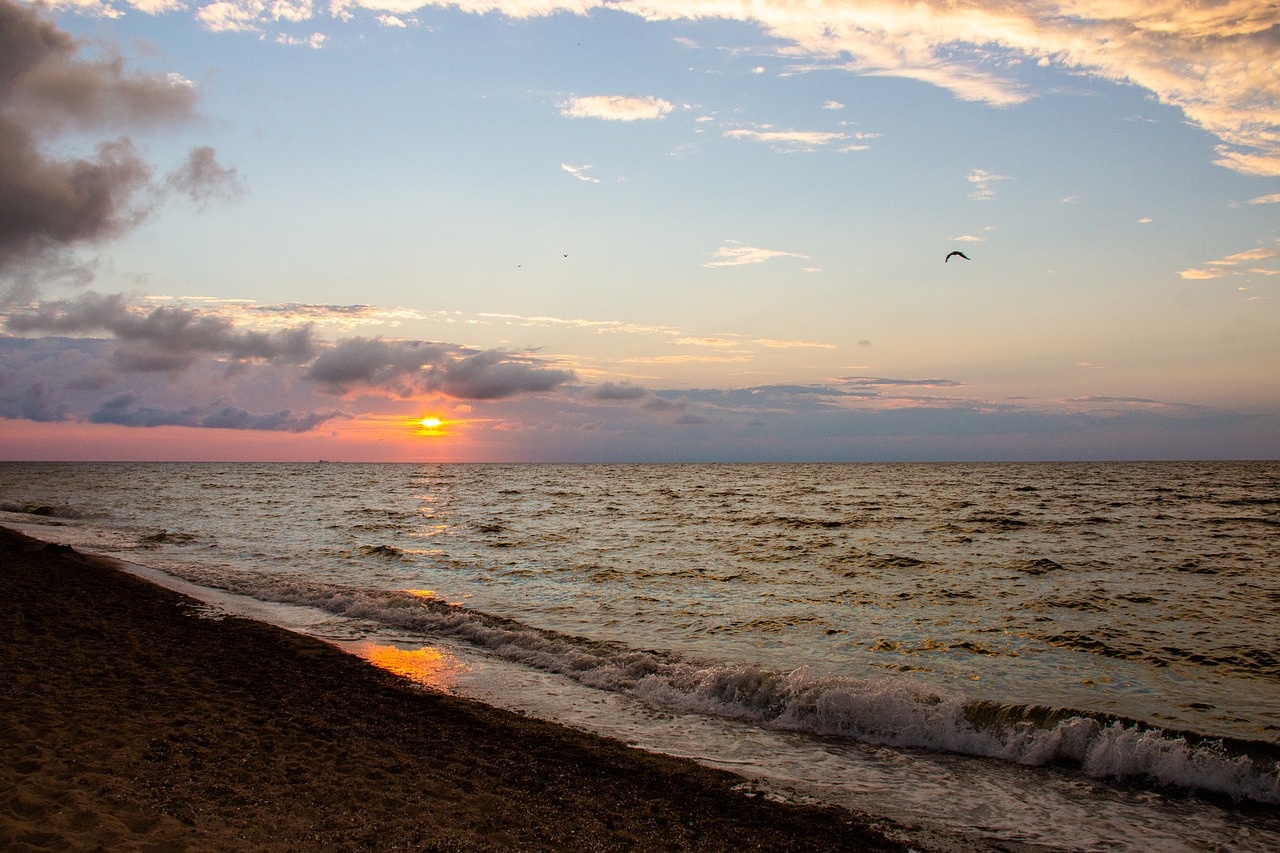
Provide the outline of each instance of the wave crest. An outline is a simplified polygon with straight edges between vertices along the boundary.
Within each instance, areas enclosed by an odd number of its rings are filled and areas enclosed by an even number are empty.
[[[786,673],[748,665],[704,665],[661,652],[636,650],[614,643],[593,641],[528,626],[518,621],[403,592],[365,590],[247,577],[229,583],[225,577],[216,585],[265,600],[320,608],[336,615],[467,642],[511,661],[566,676],[594,688],[622,693],[660,710],[731,718],[773,728],[897,747],[920,748],[1005,760],[1031,766],[1067,765],[1095,778],[1121,780],[1212,793],[1260,803],[1280,804],[1280,750],[1268,743],[1211,739],[1072,709],[998,705],[935,692],[909,678],[881,675],[863,677],[815,675],[807,666]]]

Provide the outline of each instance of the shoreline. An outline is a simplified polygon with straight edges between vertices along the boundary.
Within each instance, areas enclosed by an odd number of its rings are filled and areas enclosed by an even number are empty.
[[[909,830],[836,808],[777,802],[752,793],[742,778],[686,760],[630,748],[620,742],[416,686],[322,641],[241,617],[208,618],[195,600],[129,574],[108,560],[0,528],[0,845],[13,851],[58,849],[167,850],[905,850]]]

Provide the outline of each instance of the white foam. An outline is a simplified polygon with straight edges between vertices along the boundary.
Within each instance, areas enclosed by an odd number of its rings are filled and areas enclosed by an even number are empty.
[[[776,729],[852,739],[863,743],[918,748],[1001,759],[1029,766],[1068,763],[1094,778],[1162,785],[1272,804],[1280,803],[1280,767],[1261,768],[1248,756],[1231,754],[1213,741],[1193,745],[1180,736],[1137,724],[1104,723],[1083,715],[1060,714],[1046,727],[1025,720],[998,727],[975,727],[965,715],[971,704],[965,696],[941,694],[908,677],[883,675],[864,678],[815,675],[807,666],[783,673],[749,665],[703,666],[653,652],[630,650],[537,630],[512,621],[404,593],[346,589],[246,576],[229,585],[235,591],[278,602],[311,606],[339,616],[468,642],[516,663],[567,676],[589,687],[629,695],[657,709],[741,720]]]

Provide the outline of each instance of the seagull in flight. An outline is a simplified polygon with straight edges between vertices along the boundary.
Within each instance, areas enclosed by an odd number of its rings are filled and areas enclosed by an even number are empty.
[[[944,259],[944,263],[949,261],[953,256],[958,256],[966,260],[970,260],[970,258],[961,251],[956,250],[948,253]]]

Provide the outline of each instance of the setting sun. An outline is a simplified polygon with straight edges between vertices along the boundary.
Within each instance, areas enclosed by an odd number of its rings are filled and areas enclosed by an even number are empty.
[[[434,429],[443,425],[443,421],[441,419],[434,417],[427,417],[418,422],[418,425],[427,429]]]

